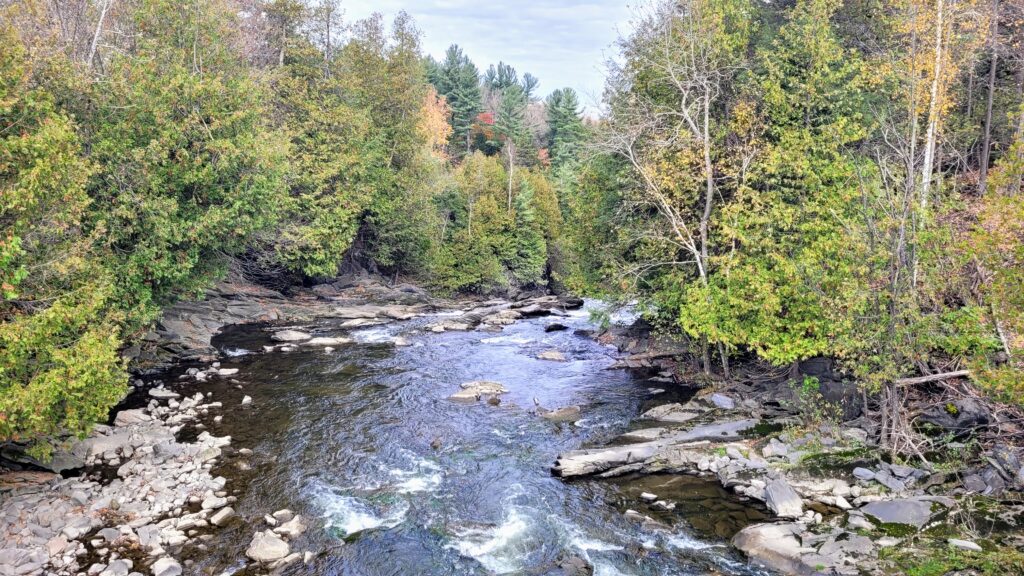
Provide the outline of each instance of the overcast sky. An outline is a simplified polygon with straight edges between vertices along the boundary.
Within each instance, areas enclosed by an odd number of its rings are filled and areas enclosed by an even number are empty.
[[[627,33],[632,11],[624,0],[341,0],[346,22],[351,22],[380,11],[389,23],[397,12],[404,10],[412,16],[423,33],[423,49],[438,59],[451,43],[459,44],[482,72],[491,64],[502,60],[514,66],[521,76],[528,71],[540,79],[539,95],[545,95],[557,88],[568,86],[579,92],[582,105],[592,107],[599,102],[603,83],[603,62],[611,54],[611,46],[620,33]]]

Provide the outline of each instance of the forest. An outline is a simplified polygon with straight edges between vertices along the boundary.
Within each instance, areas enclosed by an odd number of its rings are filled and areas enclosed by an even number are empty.
[[[393,279],[411,279],[446,297],[565,291],[620,302],[636,300],[656,327],[688,338],[698,367],[710,380],[727,379],[738,361],[785,367],[816,356],[834,358],[876,405],[882,444],[896,452],[916,451],[902,411],[907,379],[962,371],[987,398],[1010,405],[1024,404],[1024,95],[1024,5],[1010,0],[800,0],[772,3],[743,0],[660,1],[639,9],[632,31],[614,45],[600,112],[587,114],[571,87],[541,92],[542,80],[503,62],[479,64],[455,44],[439,59],[425,54],[413,19],[344,21],[339,3],[290,0],[129,1],[27,0],[0,4],[0,439],[32,442],[65,432],[83,434],[125,395],[129,366],[120,353],[149,330],[167,305],[198,296],[232,266],[257,283],[280,289],[317,283],[355,265]]]

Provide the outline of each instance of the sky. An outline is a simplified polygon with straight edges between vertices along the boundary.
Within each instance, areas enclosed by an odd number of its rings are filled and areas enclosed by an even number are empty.
[[[604,61],[614,53],[612,45],[619,35],[628,33],[632,10],[623,0],[342,0],[345,21],[352,22],[379,11],[389,23],[399,11],[404,10],[412,16],[423,33],[423,50],[439,60],[451,43],[459,44],[482,72],[500,60],[514,66],[521,77],[527,71],[540,79],[538,94],[543,96],[558,88],[572,87],[579,93],[581,103],[590,111],[597,110],[604,82]]]

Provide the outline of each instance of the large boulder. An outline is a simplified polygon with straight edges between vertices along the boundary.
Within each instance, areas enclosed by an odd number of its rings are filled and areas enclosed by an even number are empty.
[[[765,501],[767,506],[778,516],[784,518],[800,518],[803,514],[803,502],[801,498],[791,486],[782,478],[777,478],[768,483],[765,489]]]
[[[798,524],[759,524],[746,527],[735,535],[732,542],[735,547],[747,555],[751,562],[782,573],[801,576],[810,576],[817,573],[814,567],[805,565],[801,559],[802,545],[796,536],[802,532]]]

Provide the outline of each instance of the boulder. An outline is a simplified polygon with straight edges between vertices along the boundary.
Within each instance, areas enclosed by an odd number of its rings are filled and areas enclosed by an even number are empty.
[[[768,483],[765,489],[765,501],[767,506],[778,516],[784,518],[800,518],[803,514],[803,502],[801,498],[785,480],[781,477],[775,479]]]
[[[564,324],[558,323],[550,323],[545,328],[545,332],[552,332],[563,331],[568,330],[568,326]]]
[[[983,403],[976,399],[970,397],[934,406],[925,411],[918,417],[918,421],[934,425],[945,430],[961,433],[967,433],[975,428],[989,424],[991,420],[989,412]]]
[[[907,498],[873,502],[866,505],[861,509],[865,515],[882,523],[908,525],[919,529],[924,527],[932,517],[932,503],[924,500]]]
[[[751,562],[782,573],[803,576],[810,576],[816,573],[814,567],[805,565],[801,559],[802,548],[797,536],[802,530],[798,524],[759,524],[746,527],[734,536],[732,542],[734,546],[748,556]]]
[[[537,358],[541,360],[561,362],[565,362],[567,360],[564,354],[557,350],[549,350],[540,353]]]
[[[152,421],[152,417],[146,413],[145,409],[132,409],[120,411],[115,417],[114,425],[120,427]]]
[[[301,515],[296,515],[290,520],[273,529],[274,533],[293,539],[304,533],[308,526],[303,521]]]
[[[251,559],[258,562],[271,562],[279,560],[288,556],[290,549],[288,543],[271,531],[263,531],[255,534],[249,546],[246,551],[246,556]]]
[[[725,395],[718,393],[708,396],[708,401],[717,408],[725,410],[730,410],[735,409],[736,405],[735,401],[731,398]]]
[[[501,383],[489,381],[473,381],[460,384],[460,390],[448,398],[455,401],[464,401],[473,402],[478,400],[485,395],[497,396],[509,392]]]

